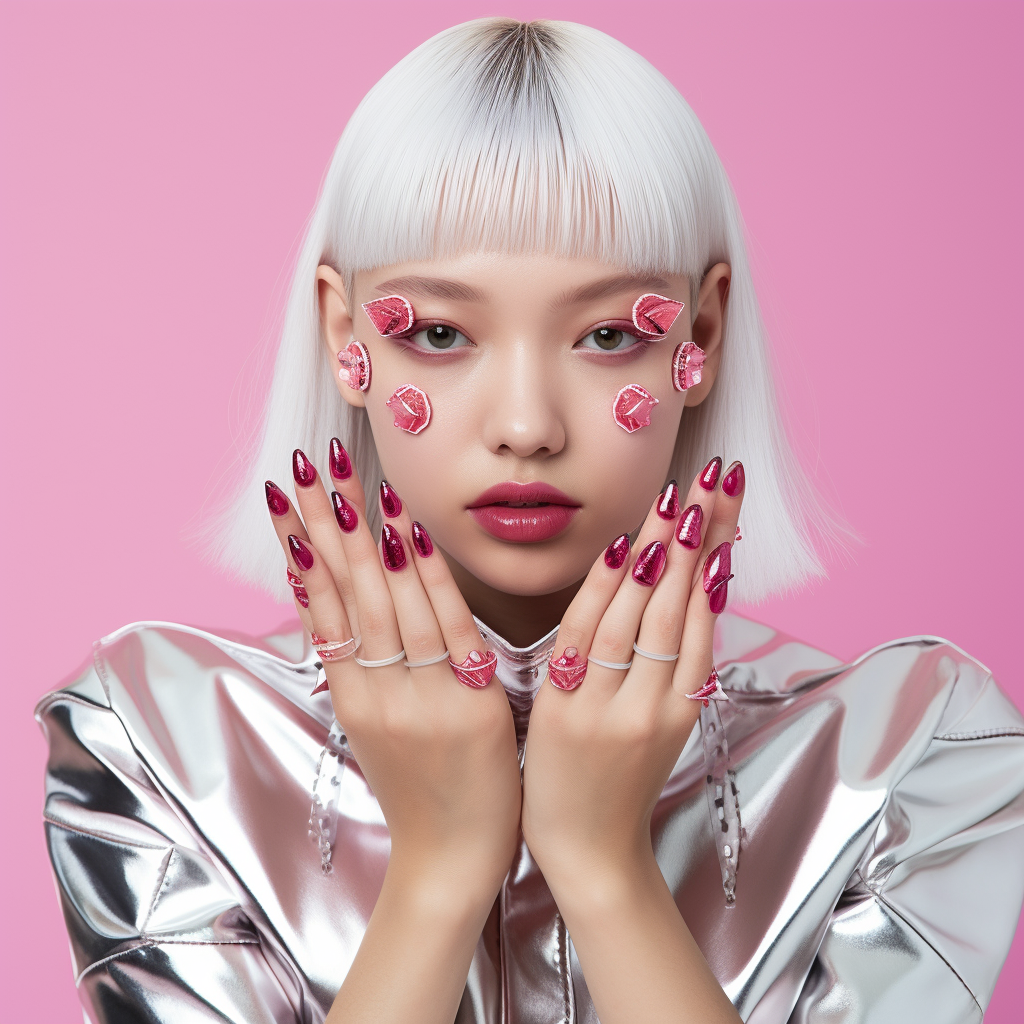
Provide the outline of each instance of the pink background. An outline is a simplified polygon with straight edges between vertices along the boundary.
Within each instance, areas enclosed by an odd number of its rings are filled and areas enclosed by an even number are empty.
[[[81,1019],[39,823],[44,745],[30,714],[36,699],[79,665],[92,640],[131,620],[157,618],[258,632],[276,627],[291,611],[218,575],[187,537],[229,480],[233,439],[254,429],[292,258],[333,146],[356,101],[400,56],[446,25],[492,13],[580,20],[604,29],[645,55],[677,84],[705,125],[738,191],[799,451],[821,487],[866,542],[833,565],[830,581],[752,614],[846,658],[887,639],[924,632],[947,636],[989,665],[1020,706],[1024,704],[1019,652],[1021,361],[1022,5],[978,3],[455,3],[6,4],[0,10],[0,285],[4,346],[4,534],[11,546],[2,620],[8,654],[0,750],[3,793],[3,1018],[25,1022]],[[1018,938],[987,1020],[1020,1020],[1024,939]]]

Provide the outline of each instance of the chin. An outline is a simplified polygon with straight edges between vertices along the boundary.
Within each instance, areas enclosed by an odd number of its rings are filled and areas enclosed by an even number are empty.
[[[529,597],[538,597],[562,591],[580,581],[589,572],[593,559],[580,560],[578,545],[572,545],[572,550],[559,551],[559,545],[509,545],[492,542],[486,546],[492,550],[483,551],[478,548],[465,552],[465,561],[453,552],[455,557],[466,570],[488,587],[510,595]]]

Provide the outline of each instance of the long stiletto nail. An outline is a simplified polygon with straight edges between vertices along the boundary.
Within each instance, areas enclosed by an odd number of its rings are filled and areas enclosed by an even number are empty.
[[[723,542],[712,551],[706,558],[703,569],[703,588],[709,595],[716,586],[730,578],[731,568],[731,542]]]
[[[300,539],[294,535],[288,535],[288,542],[292,555],[296,562],[302,570],[308,570],[314,565],[314,558],[312,553]]]
[[[399,571],[407,565],[407,559],[403,543],[399,534],[390,524],[384,524],[382,531],[382,553],[385,567],[391,571]]]
[[[723,465],[723,461],[720,457],[716,456],[706,465],[699,478],[699,482],[702,488],[708,491],[714,490],[717,483]]]
[[[388,518],[396,518],[401,514],[403,506],[402,502],[396,491],[390,486],[386,480],[382,480],[380,486],[380,499],[381,505],[384,515]]]
[[[640,554],[633,568],[633,577],[636,582],[645,586],[655,586],[664,569],[667,557],[664,545],[659,541],[653,541]]]
[[[725,494],[731,497],[735,497],[743,491],[745,484],[745,476],[742,462],[736,461],[729,468],[722,480],[722,489]]]
[[[433,552],[433,545],[428,533],[420,523],[414,521],[412,524],[412,534],[414,547],[419,555],[424,558],[429,557]]]
[[[701,542],[701,529],[703,517],[702,507],[698,504],[693,504],[684,511],[676,531],[676,540],[685,547],[691,549],[699,549]]]
[[[679,515],[680,506],[679,497],[679,490],[676,480],[671,480],[660,497],[657,509],[657,513],[662,519],[669,520],[673,519]]]
[[[316,481],[317,477],[317,472],[315,468],[305,455],[300,449],[295,449],[293,453],[292,466],[294,481],[301,486],[308,487]]]
[[[266,499],[270,512],[275,516],[280,517],[286,515],[290,508],[290,504],[286,495],[276,484],[269,480],[265,482]]]
[[[624,533],[615,539],[608,547],[605,552],[604,559],[607,566],[612,569],[619,569],[624,563],[630,552],[630,543],[628,534]]]
[[[337,480],[346,480],[352,476],[352,465],[350,457],[338,438],[332,438],[330,445],[329,465],[331,476]]]
[[[336,519],[341,530],[346,533],[354,532],[358,524],[358,516],[355,510],[344,498],[339,492],[333,491],[331,497]]]

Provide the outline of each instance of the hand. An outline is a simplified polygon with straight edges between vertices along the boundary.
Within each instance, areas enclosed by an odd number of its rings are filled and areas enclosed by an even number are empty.
[[[528,730],[523,777],[523,829],[526,841],[560,906],[583,898],[596,885],[618,886],[642,876],[650,878],[653,861],[650,828],[652,811],[699,715],[701,702],[686,697],[704,684],[712,670],[713,613],[703,586],[704,563],[718,546],[733,542],[743,493],[730,496],[718,489],[704,490],[697,477],[691,485],[685,506],[699,505],[703,529],[698,525],[696,547],[687,547],[676,537],[687,513],[663,519],[657,511],[665,496],[653,507],[630,556],[619,568],[610,568],[602,553],[564,616],[552,660],[575,646],[580,665],[590,656],[613,664],[633,663],[629,670],[616,670],[589,662],[584,682],[569,692],[546,682],[535,699]],[[653,572],[655,586],[636,581],[634,569],[647,552],[650,569],[656,570],[660,550],[667,556],[663,573]],[[653,660],[633,652],[634,639],[642,650],[669,655],[678,652],[678,661]]]
[[[495,681],[478,690],[460,683],[445,658],[430,666],[409,668],[401,662],[385,667],[363,668],[352,657],[324,662],[332,703],[358,764],[381,807],[391,835],[389,873],[428,879],[430,887],[456,888],[461,896],[477,893],[488,909],[509,867],[517,841],[521,792],[514,725],[505,692]],[[338,491],[329,498],[309,460],[297,451],[294,471],[300,515],[293,506],[272,518],[291,570],[303,580],[309,608],[296,605],[307,629],[332,642],[362,635],[357,657],[367,661],[384,660],[404,649],[409,662],[430,661],[448,649],[457,664],[486,646],[444,560],[418,525],[419,546],[413,544],[413,525],[407,508],[389,502],[380,551],[366,525],[364,492],[355,473],[334,481]],[[349,467],[337,442],[332,466]]]

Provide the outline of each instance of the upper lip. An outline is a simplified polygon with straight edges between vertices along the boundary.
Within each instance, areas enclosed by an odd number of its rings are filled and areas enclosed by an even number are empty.
[[[482,493],[466,507],[471,509],[488,505],[501,504],[535,504],[540,503],[562,505],[570,507],[580,507],[580,503],[554,487],[543,482],[523,483],[509,481],[494,485]]]

